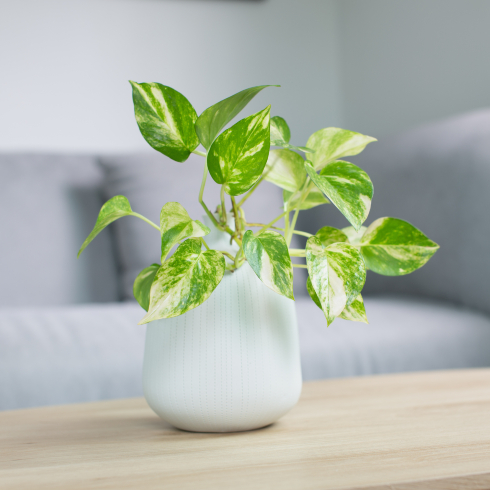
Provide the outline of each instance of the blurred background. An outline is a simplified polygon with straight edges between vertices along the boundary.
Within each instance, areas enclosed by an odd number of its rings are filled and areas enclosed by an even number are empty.
[[[294,144],[304,144],[311,133],[320,127],[335,126],[343,127],[379,138],[432,120],[487,106],[490,101],[490,66],[488,62],[490,3],[484,0],[312,0],[297,2],[290,0],[178,0],[0,0],[0,46],[1,86],[0,151],[34,150],[101,152],[148,150],[134,123],[128,78],[139,82],[155,81],[177,88],[191,101],[198,113],[217,101],[244,88],[261,84],[282,84],[282,89],[271,89],[251,103],[249,113],[271,102],[273,114],[280,114],[290,122]]]
[[[127,195],[134,210],[157,222],[162,203],[179,200],[198,219],[203,213],[196,199],[204,160],[194,154],[183,164],[172,162],[147,146],[135,122],[129,81],[159,82],[177,89],[190,100],[197,112],[245,88],[265,84],[281,84],[281,88],[266,88],[241,113],[240,118],[272,104],[272,114],[284,117],[290,125],[293,145],[304,145],[312,132],[332,125],[377,137],[378,141],[350,160],[365,169],[374,183],[373,205],[367,224],[382,216],[394,216],[412,222],[442,247],[425,267],[405,277],[384,277],[369,272],[363,293],[370,325],[338,320],[327,330],[322,312],[306,297],[304,268],[294,273],[304,380],[420,370],[490,367],[490,312],[488,244],[490,240],[490,28],[489,0],[306,0],[0,0],[0,350],[0,409],[140,395],[145,329],[136,325],[143,313],[132,297],[132,283],[140,270],[159,260],[159,233],[135,218],[121,219],[102,232],[77,261],[76,252],[93,226],[102,203],[116,194]],[[245,208],[248,221],[268,222],[282,210],[282,191],[265,181]],[[297,228],[313,233],[324,225],[343,227],[349,225],[334,206],[321,206],[301,214]],[[205,197],[211,206],[217,204],[212,182],[208,179]]]

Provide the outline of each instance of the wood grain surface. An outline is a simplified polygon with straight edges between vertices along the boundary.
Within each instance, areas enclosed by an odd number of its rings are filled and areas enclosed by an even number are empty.
[[[490,489],[490,369],[475,370],[430,372],[331,380],[305,383],[300,403],[279,422],[262,430],[228,434],[201,434],[178,431],[156,417],[142,398],[4,412],[0,412],[0,489],[180,489],[322,489],[451,490]]]

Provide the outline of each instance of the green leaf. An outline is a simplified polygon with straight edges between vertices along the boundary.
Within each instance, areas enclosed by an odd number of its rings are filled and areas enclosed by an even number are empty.
[[[158,319],[175,317],[183,314],[190,310],[195,308],[207,300],[222,279],[225,271],[225,261],[223,256],[220,252],[213,250],[201,251],[201,239],[192,238],[183,242],[169,260],[164,263],[157,272],[150,291],[150,305],[148,313],[138,324],[144,324]]]
[[[361,240],[361,251],[368,268],[379,274],[390,276],[396,276],[408,274],[423,266],[434,254],[440,247],[422,232],[409,223],[400,219],[385,217],[374,221],[366,230]]]
[[[309,186],[309,190],[307,196],[302,203],[299,209],[304,210],[310,209],[319,205],[328,204],[329,200],[325,198],[324,194],[319,190],[313,182],[310,182]],[[285,209],[292,210],[296,208],[301,200],[301,190],[294,193],[284,190],[283,193],[283,198]]]
[[[306,160],[305,167],[311,179],[315,184],[330,200],[342,213],[356,230],[359,230],[362,224],[366,219],[370,210],[373,193],[373,185],[367,173],[352,163],[342,161],[338,161],[328,164],[318,175],[310,163]]]
[[[215,140],[210,149],[207,158],[209,172],[216,183],[224,185],[227,193],[234,196],[242,194],[248,190],[260,177],[267,162],[270,145],[270,128],[269,124],[270,112],[270,105],[263,110],[246,118],[241,120],[225,131]]]
[[[347,236],[349,240],[349,243],[353,245],[360,245],[360,241],[365,232],[367,228],[365,226],[361,226],[359,230],[357,231],[351,226],[347,227],[341,229]]]
[[[369,323],[366,314],[363,299],[360,293],[351,304],[345,308],[339,316],[339,318],[346,320],[358,322]]]
[[[326,247],[331,244],[339,242],[342,243],[348,242],[348,238],[346,234],[342,231],[336,228],[328,226],[326,226],[319,229],[315,235],[320,241],[323,246]]]
[[[279,87],[279,85],[265,85],[249,88],[244,90],[227,98],[208,108],[200,115],[195,124],[195,130],[203,146],[208,149],[222,129],[263,89],[269,87]]]
[[[172,88],[156,83],[137,83],[130,80],[133,90],[133,98],[136,121],[145,140],[156,150],[178,162],[184,162],[198,145],[199,141],[195,131],[194,124],[197,118],[196,112],[188,100],[181,94]]]
[[[284,149],[270,151],[265,170],[265,180],[269,181],[282,188],[288,191],[293,192],[303,186],[307,175],[304,166],[304,161],[302,157],[293,151]]]
[[[255,237],[252,231],[248,230],[245,234],[243,240],[243,250],[248,261],[251,267],[262,282],[268,287],[277,293],[294,300],[293,289],[293,270],[287,244],[283,236],[276,232],[272,231],[266,231]]]
[[[281,140],[273,140],[271,137],[271,146],[277,146],[281,147],[285,149],[296,150],[300,151],[304,153],[315,153],[315,150],[302,146],[295,146],[287,143]]]
[[[306,146],[316,151],[311,158],[314,167],[317,171],[321,169],[329,163],[344,157],[349,156],[357,155],[370,143],[377,140],[374,138],[350,131],[338,128],[331,127],[320,130],[311,135]]]
[[[308,276],[306,284],[307,290],[311,298],[317,306],[322,310],[322,306],[319,299],[317,294],[312,285],[310,277]]]
[[[90,242],[107,226],[114,221],[122,217],[130,215],[133,213],[129,202],[126,197],[120,195],[112,198],[103,205],[100,211],[95,225],[93,229],[82,245],[78,253],[77,257],[81,256],[80,255]]]
[[[176,202],[169,202],[162,207],[160,215],[161,239],[161,261],[164,262],[168,254],[174,245],[187,238],[202,237],[210,233],[210,229],[197,220],[192,220],[183,206]]]
[[[145,311],[148,311],[149,307],[150,299],[150,291],[154,278],[158,271],[161,266],[158,264],[152,264],[152,265],[142,270],[134,281],[133,290],[134,297]]]
[[[276,140],[281,141],[287,144],[290,140],[291,135],[289,127],[285,119],[279,116],[273,116],[270,121],[270,135],[271,143]]]
[[[306,255],[307,265],[312,287],[316,293],[327,321],[327,325],[331,324],[335,318],[341,314],[345,307],[352,303],[361,291],[365,281],[365,267],[364,262],[357,248],[345,243],[334,243],[324,247],[318,237],[314,236],[309,238],[306,245]]]

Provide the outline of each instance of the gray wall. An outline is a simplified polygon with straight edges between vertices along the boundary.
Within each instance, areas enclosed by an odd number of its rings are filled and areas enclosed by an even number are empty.
[[[339,36],[343,118],[344,125],[348,128],[378,137],[405,129],[427,121],[441,118],[490,105],[490,0],[340,0],[337,31]]]
[[[134,122],[130,87],[127,80],[156,81],[169,85],[184,93],[200,112],[210,105],[242,89],[259,84],[282,84],[282,89],[269,89],[257,97],[249,109],[258,110],[272,102],[272,113],[284,116],[291,122],[294,143],[304,144],[309,134],[319,127],[340,124],[340,116],[336,36],[336,11],[334,2],[318,0],[305,3],[292,0],[243,1],[181,0],[0,0],[0,150],[122,151],[148,148]]]

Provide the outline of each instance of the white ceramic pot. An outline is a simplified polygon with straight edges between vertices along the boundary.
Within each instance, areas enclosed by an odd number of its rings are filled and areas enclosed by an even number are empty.
[[[207,301],[182,316],[151,322],[147,327],[143,377],[144,394],[149,405],[160,417],[180,429],[199,432],[225,432],[251,430],[271,424],[290,410],[298,401],[302,384],[295,302],[273,292],[260,281],[246,262],[241,268],[233,273],[226,272],[222,281]],[[219,239],[206,241],[215,247]]]

